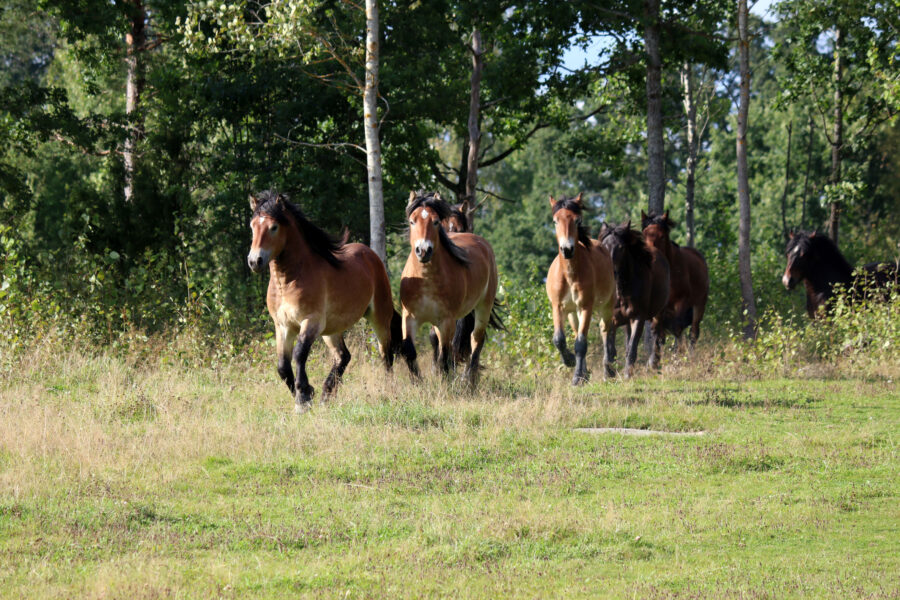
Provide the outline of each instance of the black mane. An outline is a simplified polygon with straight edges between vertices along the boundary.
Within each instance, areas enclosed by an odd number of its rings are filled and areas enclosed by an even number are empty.
[[[616,281],[619,294],[625,296],[631,296],[635,285],[640,285],[641,279],[640,272],[647,273],[652,269],[653,256],[647,247],[642,233],[631,228],[630,223],[624,223],[614,227],[606,225],[601,229],[600,242],[606,247],[602,241],[612,236],[623,246],[625,251],[621,265],[613,265],[616,269]]]
[[[324,231],[306,218],[299,206],[289,201],[285,195],[268,189],[256,196],[258,203],[253,213],[252,218],[262,214],[268,215],[283,225],[289,224],[288,214],[293,218],[301,234],[310,247],[311,251],[320,256],[335,268],[341,267],[341,261],[339,255],[343,253],[343,247],[346,242],[346,236],[339,238]]]
[[[582,206],[573,199],[563,197],[555,202],[552,210],[552,214],[556,214],[559,210],[565,209],[570,211],[581,217],[583,213]],[[591,248],[591,238],[589,229],[583,223],[579,223],[577,228],[578,230],[578,241],[588,248]]]
[[[419,192],[408,204],[406,208],[406,215],[407,220],[413,212],[420,207],[424,207],[434,211],[441,223],[451,215],[452,209],[450,205],[437,194],[433,192],[427,193]],[[465,251],[450,240],[450,239],[442,224],[438,228],[438,232],[440,243],[457,262],[465,266],[469,266],[469,260]]]
[[[651,225],[657,225],[663,228],[667,234],[671,232],[671,228],[676,224],[665,214],[658,215],[652,211],[642,218],[641,227],[642,230]]]

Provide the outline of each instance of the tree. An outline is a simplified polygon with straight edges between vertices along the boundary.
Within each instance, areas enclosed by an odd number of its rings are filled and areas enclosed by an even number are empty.
[[[784,62],[783,95],[788,100],[806,101],[815,107],[822,129],[831,147],[831,170],[826,194],[830,207],[828,230],[830,237],[837,243],[839,239],[841,215],[844,204],[861,196],[858,181],[846,181],[842,163],[848,150],[861,143],[884,121],[892,118],[900,107],[892,93],[896,86],[896,75],[886,77],[885,73],[896,73],[895,55],[898,35],[895,23],[896,13],[885,9],[885,3],[874,0],[785,0],[778,5],[778,13],[792,32],[777,48],[779,58]]]
[[[745,314],[744,334],[746,338],[755,338],[757,316],[752,281],[750,258],[750,237],[751,223],[747,157],[747,133],[750,92],[749,35],[747,22],[749,13],[746,0],[738,0],[737,16],[739,41],[738,42],[740,61],[740,102],[737,118],[737,172],[740,220],[739,231],[739,267],[741,292]]]

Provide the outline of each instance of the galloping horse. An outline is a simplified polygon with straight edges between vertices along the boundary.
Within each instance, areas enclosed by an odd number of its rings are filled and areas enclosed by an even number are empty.
[[[441,221],[444,228],[448,233],[474,233],[474,214],[481,205],[470,206],[468,198],[461,203],[450,205],[450,215]],[[471,334],[474,329],[474,314],[470,313],[457,322],[455,331],[451,346],[453,351],[454,360],[458,363],[468,362],[471,352]],[[439,358],[439,349],[438,336],[435,328],[432,328],[429,338],[432,347],[433,363],[437,366]]]
[[[469,313],[474,313],[474,326],[470,337],[472,352],[465,374],[470,384],[474,384],[478,373],[480,354],[483,348],[486,328],[489,324],[497,328],[503,328],[495,310],[498,276],[493,250],[485,239],[470,233],[446,233],[441,222],[450,215],[450,206],[436,193],[422,195],[411,191],[406,211],[408,220],[411,251],[401,275],[400,289],[402,310],[403,351],[412,375],[418,376],[414,341],[417,323],[430,322],[438,335],[439,363],[444,373],[449,373],[453,360],[450,348],[457,321]]]
[[[614,325],[606,340],[608,355],[615,358],[615,331],[618,326],[626,325],[626,363],[624,376],[628,379],[632,376],[645,319],[651,321],[650,329],[652,336],[651,355],[649,361],[651,367],[658,367],[662,324],[660,317],[668,302],[670,289],[669,265],[664,255],[655,248],[646,244],[642,234],[632,229],[630,220],[618,226],[611,227],[603,223],[598,238],[609,253],[614,267],[618,298],[614,315]]]
[[[790,290],[800,281],[804,282],[807,293],[806,309],[811,319],[822,314],[818,309],[824,305],[827,311],[829,300],[835,295],[835,286],[839,284],[851,293],[850,299],[854,300],[859,297],[869,297],[874,290],[880,288],[887,288],[898,283],[898,263],[870,263],[855,271],[830,238],[815,232],[790,231],[786,247],[787,264],[782,280],[783,285]]]
[[[299,413],[309,409],[314,392],[306,374],[306,362],[314,341],[321,335],[333,355],[334,364],[323,386],[323,398],[333,394],[351,357],[342,334],[363,316],[367,317],[374,329],[386,368],[390,369],[399,341],[400,318],[393,306],[390,284],[384,265],[378,256],[367,246],[332,237],[309,221],[298,207],[280,193],[268,191],[250,197],[252,241],[247,263],[255,273],[268,266],[270,274],[267,296],[267,308],[275,324],[279,374],[295,398],[295,410]],[[291,358],[297,363],[296,381],[291,366]]]
[[[601,331],[604,342],[604,366],[606,376],[612,377],[616,374],[612,366],[607,337],[613,326],[613,313],[616,301],[616,291],[612,261],[606,249],[597,241],[591,239],[588,229],[582,224],[582,193],[573,199],[549,197],[559,250],[548,271],[546,282],[546,291],[552,307],[554,330],[553,341],[567,367],[575,367],[572,385],[578,385],[587,380],[585,359],[587,348],[587,337],[593,311],[597,310],[601,320]],[[567,319],[576,334],[575,355],[567,350],[564,326]]]
[[[662,215],[656,215],[652,212],[648,215],[642,211],[642,224],[643,234],[647,242],[663,253],[669,263],[670,273],[670,291],[668,304],[663,316],[663,325],[665,329],[672,332],[676,339],[676,347],[680,346],[682,331],[690,324],[690,344],[692,349],[699,337],[700,323],[704,315],[709,293],[709,273],[707,264],[702,254],[693,248],[679,246],[670,240],[670,233],[675,224],[670,218],[668,210]]]

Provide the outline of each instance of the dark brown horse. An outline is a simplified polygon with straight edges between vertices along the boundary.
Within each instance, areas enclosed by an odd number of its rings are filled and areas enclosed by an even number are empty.
[[[676,344],[680,346],[681,336],[684,329],[690,325],[690,344],[692,349],[699,336],[701,321],[704,315],[709,293],[709,271],[704,256],[698,251],[689,247],[681,247],[671,241],[670,233],[675,224],[669,217],[668,210],[663,215],[645,214],[642,210],[642,227],[645,240],[660,251],[669,262],[670,274],[670,291],[668,304],[663,316],[663,327],[676,337]]]
[[[414,340],[417,323],[431,323],[438,338],[438,362],[444,373],[449,373],[453,362],[451,343],[458,320],[470,313],[474,313],[474,324],[470,339],[472,351],[466,370],[466,379],[473,385],[478,375],[480,354],[483,348],[486,328],[489,324],[503,328],[495,311],[498,276],[493,250],[485,239],[470,233],[446,233],[441,222],[450,215],[450,206],[436,194],[419,194],[411,192],[406,211],[408,219],[411,251],[401,276],[400,288],[403,324],[403,352],[413,376],[418,376]]]
[[[393,306],[390,284],[384,265],[377,255],[367,246],[332,237],[305,218],[301,210],[282,194],[267,191],[250,197],[252,242],[247,262],[254,273],[268,267],[270,275],[267,297],[268,311],[275,324],[279,374],[294,396],[296,412],[303,412],[309,408],[314,392],[306,374],[306,362],[314,341],[321,336],[333,354],[334,364],[323,386],[323,397],[333,394],[351,357],[342,334],[365,315],[374,329],[386,367],[390,369],[399,340],[400,318]],[[296,381],[291,366],[292,356],[297,365]]]
[[[473,206],[467,199],[461,203],[450,206],[450,215],[443,222],[443,226],[448,232],[455,233],[474,233],[474,214],[483,203],[483,201]]]
[[[604,223],[597,238],[610,254],[614,268],[618,301],[614,315],[614,326],[607,338],[608,354],[615,357],[615,327],[626,325],[626,363],[624,375],[627,379],[632,376],[645,321],[650,321],[651,347],[650,366],[654,368],[659,365],[660,342],[662,335],[661,314],[667,305],[670,289],[669,265],[665,257],[655,248],[646,244],[641,233],[632,229],[630,220],[613,228]]]
[[[608,252],[598,241],[591,239],[588,229],[582,222],[582,193],[572,199],[564,198],[557,201],[551,195],[549,200],[552,211],[559,251],[548,271],[546,282],[546,291],[551,304],[554,329],[553,342],[559,351],[566,366],[575,368],[571,385],[578,385],[587,380],[586,360],[587,338],[593,312],[597,309],[601,322],[601,332],[604,342],[604,368],[606,376],[613,377],[615,373],[608,350],[607,337],[613,326],[613,313],[616,301],[616,291],[612,261]],[[565,324],[567,319],[575,334],[574,356],[566,347]]]
[[[871,297],[874,290],[885,290],[898,283],[898,263],[868,263],[855,271],[830,238],[815,232],[791,231],[786,246],[787,263],[782,282],[787,289],[793,289],[797,282],[804,281],[807,293],[806,309],[811,319],[824,314],[827,310],[831,299],[835,296],[837,286],[841,286],[850,293],[850,300]]]

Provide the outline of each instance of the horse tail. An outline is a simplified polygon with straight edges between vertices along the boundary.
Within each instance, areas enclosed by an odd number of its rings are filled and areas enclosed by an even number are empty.
[[[503,313],[507,312],[505,306],[495,298],[489,320],[488,325],[494,329],[508,332],[508,330],[503,323],[502,318]]]

